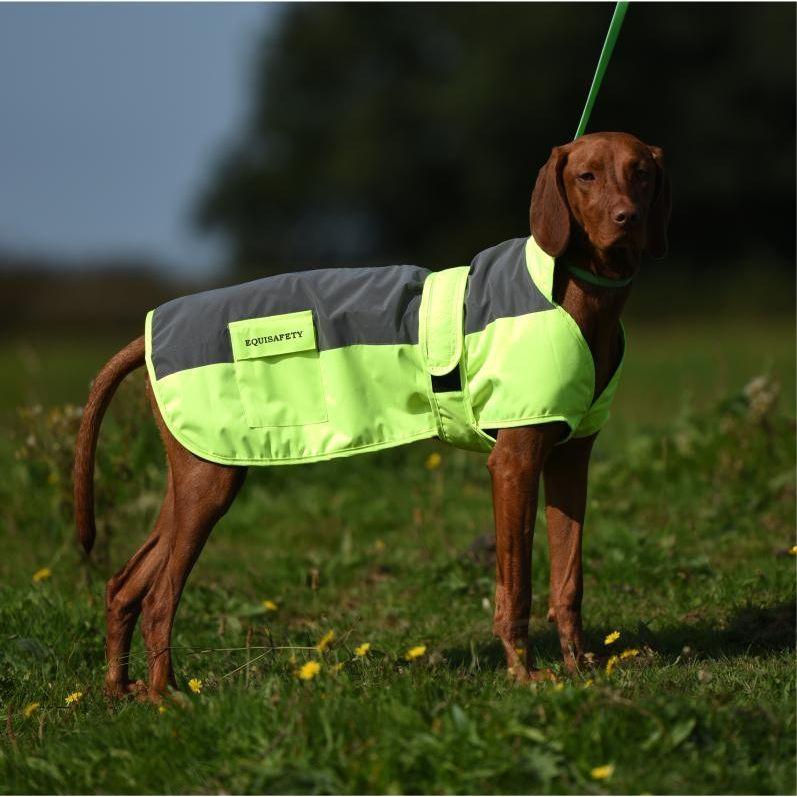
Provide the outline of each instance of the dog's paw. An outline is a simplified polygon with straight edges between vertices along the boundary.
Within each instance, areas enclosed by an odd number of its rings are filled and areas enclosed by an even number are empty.
[[[573,674],[598,671],[599,670],[604,670],[612,655],[604,652],[597,653],[589,651],[569,660],[565,659],[565,664],[569,672]]]
[[[120,700],[129,696],[129,691],[126,684],[114,682],[110,683],[106,682],[103,687],[103,693],[105,697],[111,700]]]
[[[553,682],[557,681],[557,677],[553,671],[547,668],[541,669],[533,669],[529,671],[528,678],[529,682],[537,683],[542,682]]]
[[[538,669],[534,668],[530,669],[520,665],[508,668],[507,672],[509,677],[517,684],[524,684],[556,681],[556,676],[549,668]]]
[[[103,692],[106,697],[110,699],[117,700],[133,697],[137,697],[142,691],[146,692],[146,685],[141,679],[134,682],[129,680],[116,680],[112,681],[106,680],[103,688]]]

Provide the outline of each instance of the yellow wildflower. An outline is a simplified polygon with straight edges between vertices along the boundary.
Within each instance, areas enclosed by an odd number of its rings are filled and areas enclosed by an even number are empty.
[[[197,694],[201,693],[203,687],[203,683],[201,679],[195,678],[189,679],[188,686],[193,693]]]
[[[590,773],[592,778],[598,780],[604,780],[610,778],[614,772],[614,764],[606,764],[604,765],[593,768]]]
[[[310,680],[318,674],[320,670],[320,664],[315,661],[308,661],[297,672],[298,677],[303,680]]]
[[[623,651],[620,655],[620,660],[625,660],[633,658],[639,655],[639,650],[634,648],[630,648],[632,649],[627,649]]]
[[[52,570],[48,567],[44,567],[37,570],[33,575],[31,580],[35,583],[39,583],[50,578],[52,575]]]
[[[167,711],[166,707],[161,705],[161,706],[158,707],[158,710],[159,714],[165,714]]]
[[[273,600],[266,599],[261,602],[262,607],[267,611],[278,611],[278,606]]]
[[[344,667],[345,666],[345,662],[338,662],[340,663],[336,663],[333,667],[333,671],[336,673],[340,672]]]
[[[425,462],[425,466],[427,470],[434,470],[440,467],[442,460],[441,455],[437,452],[431,452],[428,456]]]
[[[620,638],[620,632],[616,630],[606,636],[604,642],[605,645],[610,645],[616,641]]]
[[[606,669],[605,670],[607,674],[611,674],[611,673],[619,661],[619,657],[616,655],[612,655],[609,659],[606,665]]]
[[[358,657],[364,657],[369,651],[371,646],[369,642],[365,642],[355,648],[355,655]]]
[[[25,718],[29,717],[39,708],[40,704],[39,702],[31,702],[25,706],[22,713]]]
[[[316,645],[316,650],[321,653],[322,653],[328,649],[335,638],[335,633],[333,630],[329,630],[319,641]]]
[[[419,645],[411,648],[406,652],[404,657],[407,661],[411,661],[424,655],[426,651],[426,645]]]
[[[67,696],[65,699],[66,704],[69,705],[78,703],[81,699],[84,694],[80,691],[75,691]]]
[[[792,546],[789,550],[789,553],[792,555],[797,555],[797,545],[794,545],[796,546]]]
[[[565,685],[564,683],[560,681],[556,681],[554,685],[554,691],[555,691],[559,692],[564,690],[565,689]]]
[[[593,679],[587,679],[583,684],[583,688],[588,688],[592,686],[594,682]]]

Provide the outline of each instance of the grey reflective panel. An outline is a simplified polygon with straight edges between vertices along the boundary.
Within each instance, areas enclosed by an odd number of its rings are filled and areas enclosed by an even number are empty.
[[[482,331],[487,325],[498,318],[511,317],[552,309],[552,305],[539,290],[529,275],[525,260],[525,248],[528,238],[520,238],[507,241],[482,252],[473,259],[467,288],[465,314],[465,334]]]
[[[413,265],[369,268],[316,270],[268,277],[239,285],[200,293],[176,299],[157,308],[152,319],[152,359],[157,379],[182,370],[215,363],[232,362],[233,356],[227,324],[234,321],[313,309],[319,350],[327,350],[355,344],[379,345],[383,344],[418,343],[418,315],[423,283],[429,271]]]

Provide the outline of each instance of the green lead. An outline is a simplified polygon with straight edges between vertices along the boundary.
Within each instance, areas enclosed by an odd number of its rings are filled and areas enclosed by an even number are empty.
[[[581,137],[585,132],[592,111],[604,76],[610,60],[626,14],[629,2],[617,2],[604,43],[582,115],[575,134],[574,139]]]

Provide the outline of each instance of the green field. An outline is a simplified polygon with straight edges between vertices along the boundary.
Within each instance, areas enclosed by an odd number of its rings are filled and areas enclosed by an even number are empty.
[[[252,472],[239,500],[216,529],[189,582],[172,639],[179,674],[202,681],[201,692],[167,702],[164,710],[134,701],[114,705],[103,698],[103,585],[143,539],[160,503],[164,472],[159,445],[141,396],[141,374],[124,385],[102,430],[98,471],[99,540],[90,563],[78,554],[71,531],[69,470],[76,415],[61,405],[81,402],[90,376],[123,340],[8,340],[0,347],[2,454],[6,466],[0,490],[3,549],[0,570],[0,792],[11,793],[197,792],[316,793],[795,793],[795,572],[794,319],[749,319],[629,324],[629,359],[612,420],[597,445],[592,468],[585,559],[585,624],[593,651],[639,651],[615,667],[534,686],[514,686],[506,677],[499,644],[490,636],[494,562],[480,539],[491,532],[490,488],[483,457],[429,443],[326,464]],[[548,564],[543,520],[536,533],[531,643],[542,665],[559,668],[558,640],[546,621]],[[321,663],[318,676],[304,682],[295,674],[308,660]],[[330,629],[336,640],[323,654],[312,648]],[[133,672],[143,676],[143,650],[136,641]],[[408,663],[405,652],[422,644],[426,653]],[[46,566],[52,575],[34,583],[31,576]],[[428,468],[430,452],[441,454],[440,467]],[[603,638],[616,629],[621,637],[607,648]],[[354,649],[366,641],[371,649],[359,658]],[[17,405],[43,405],[17,413]]]

